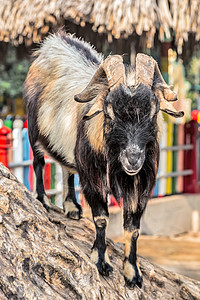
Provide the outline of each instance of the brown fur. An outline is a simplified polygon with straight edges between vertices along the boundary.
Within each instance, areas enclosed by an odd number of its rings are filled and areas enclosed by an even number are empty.
[[[86,124],[87,136],[89,140],[91,146],[97,153],[100,152],[105,155],[105,148],[103,135],[103,131],[104,115],[105,114],[101,113],[94,118],[92,118],[88,123],[86,120]]]

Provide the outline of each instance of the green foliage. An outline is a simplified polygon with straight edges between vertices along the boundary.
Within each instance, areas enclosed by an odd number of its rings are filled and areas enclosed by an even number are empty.
[[[192,85],[200,85],[200,51],[199,54],[197,52],[197,56],[192,57],[192,60],[191,58],[190,62],[186,68],[187,72],[187,80],[191,82]]]
[[[7,58],[5,63],[4,64],[0,64],[0,97],[16,98],[22,96],[23,87],[23,83],[24,81],[30,64],[28,60],[26,59],[21,60],[17,60],[15,50],[12,46],[8,52]]]
[[[191,59],[189,63],[186,67],[186,77],[187,81],[189,81],[191,85],[191,87],[187,94],[187,97],[191,99],[192,99],[192,109],[196,109],[197,107],[197,99],[200,92],[200,51],[198,51]]]

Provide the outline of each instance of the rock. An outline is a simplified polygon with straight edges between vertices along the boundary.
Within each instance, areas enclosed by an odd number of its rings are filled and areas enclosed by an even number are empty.
[[[39,201],[33,198],[31,194],[4,166],[0,165],[0,299],[28,299],[50,300],[73,299],[86,299],[90,300],[101,299],[176,299],[200,299],[200,282],[188,278],[165,270],[139,256],[139,260],[144,280],[142,289],[136,287],[132,290],[125,286],[122,267],[124,245],[108,240],[108,248],[111,262],[114,267],[114,271],[110,277],[104,277],[99,274],[96,267],[90,260],[90,250],[93,244],[95,235],[93,222],[85,218],[78,221],[65,218],[63,214],[53,211],[47,213]]]

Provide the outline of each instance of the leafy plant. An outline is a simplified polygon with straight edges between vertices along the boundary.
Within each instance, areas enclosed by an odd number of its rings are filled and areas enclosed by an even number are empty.
[[[23,83],[25,79],[30,63],[27,59],[19,60],[17,60],[16,55],[15,49],[14,47],[10,47],[8,53],[6,61],[4,64],[0,64],[0,97],[7,98],[16,98],[22,96],[23,87]]]
[[[188,92],[187,97],[191,99],[192,99],[192,109],[196,109],[197,107],[197,98],[199,97],[200,91],[200,51],[198,51],[191,59],[188,65],[186,65],[186,80],[190,82],[191,86],[190,90]]]

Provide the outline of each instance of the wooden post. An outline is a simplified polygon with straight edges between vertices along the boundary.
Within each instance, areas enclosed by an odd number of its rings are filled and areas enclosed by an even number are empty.
[[[170,147],[173,145],[173,125],[172,123],[168,123],[167,126],[167,146]],[[167,151],[167,173],[171,173],[172,172],[173,162],[172,151]],[[170,177],[169,176],[166,180],[166,194],[168,195],[172,194],[172,178]]]
[[[23,160],[23,150],[22,135],[23,121],[21,120],[15,120],[13,123],[13,133],[12,131],[13,137],[13,163],[18,163],[20,164]],[[24,178],[23,173],[23,167],[21,166],[19,167],[15,167],[14,169],[14,173],[18,179],[19,181],[23,183]]]
[[[136,56],[135,42],[131,42],[130,45],[130,61],[131,65],[135,66]]]
[[[177,146],[178,142],[178,124],[175,124],[174,122],[173,127],[173,146]],[[177,171],[178,154],[178,151],[173,151],[172,154],[172,159],[173,163],[172,167],[172,171],[175,172]],[[173,177],[172,180],[172,192],[174,195],[177,191],[177,177]]]
[[[169,82],[168,67],[168,50],[169,50],[171,46],[171,42],[170,41],[166,41],[162,43],[161,44],[161,54],[160,65],[162,74],[165,81],[167,83]],[[171,172],[172,172],[173,166],[173,160],[172,151],[168,151],[167,154],[167,159],[166,163],[167,163],[166,169],[168,173]],[[168,123],[167,143],[167,146],[172,146],[173,136],[173,128],[172,124]],[[172,193],[172,177],[171,179],[170,177],[166,179],[166,194],[168,195]]]
[[[159,170],[160,174],[166,174],[167,162],[167,152],[165,151],[161,151],[160,158],[160,165]],[[159,196],[165,196],[166,194],[166,178],[163,177],[159,179],[158,183],[159,187],[158,190]],[[167,124],[165,121],[163,124],[163,129],[160,142],[160,147],[166,147],[167,145]]]

